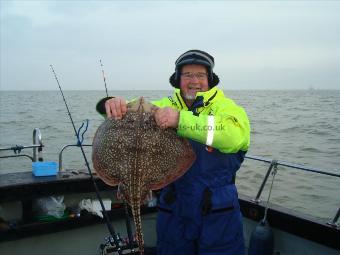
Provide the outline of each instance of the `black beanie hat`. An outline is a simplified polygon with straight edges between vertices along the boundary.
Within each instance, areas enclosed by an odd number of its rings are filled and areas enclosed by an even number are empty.
[[[214,63],[214,59],[211,55],[206,52],[199,50],[189,50],[181,55],[176,61],[175,64],[176,66],[175,71],[176,72],[171,75],[169,80],[171,85],[176,88],[179,88],[180,80],[180,75],[181,69],[184,65],[193,64],[202,65],[206,67],[208,72],[208,83],[210,88],[211,88],[215,86],[219,83],[219,79],[217,75],[213,72]]]

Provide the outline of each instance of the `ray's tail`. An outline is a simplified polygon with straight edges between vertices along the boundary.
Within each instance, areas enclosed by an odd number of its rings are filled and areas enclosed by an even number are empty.
[[[140,206],[137,204],[135,203],[131,206],[133,218],[135,225],[136,230],[136,234],[137,242],[139,247],[140,253],[140,255],[143,255],[144,253],[144,242],[142,230],[142,224],[141,219]]]

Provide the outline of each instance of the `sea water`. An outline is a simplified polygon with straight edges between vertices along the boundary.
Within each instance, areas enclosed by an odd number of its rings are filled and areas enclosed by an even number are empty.
[[[300,164],[340,174],[340,91],[313,90],[279,91],[248,91],[225,91],[226,95],[234,100],[245,109],[248,114],[251,124],[251,144],[248,154]],[[58,161],[59,152],[66,144],[76,144],[77,140],[63,101],[59,91],[0,91],[0,148],[18,145],[31,145],[33,129],[40,128],[44,145],[43,152],[44,161]],[[306,214],[325,219],[332,219],[340,205],[340,178],[326,176],[283,167],[279,167],[275,177],[270,202]],[[65,91],[64,93],[77,128],[88,118],[89,126],[84,136],[84,144],[91,144],[95,131],[104,119],[95,110],[96,103],[106,95],[103,91]],[[239,193],[255,197],[269,165],[264,163],[246,159],[237,175],[236,181]],[[0,174],[14,172],[31,170],[31,162],[27,157],[0,159]],[[72,169],[85,169],[85,164],[79,149],[75,147],[68,147],[63,154],[63,168]],[[172,91],[109,91],[110,95],[121,96],[127,99],[131,99],[142,95],[148,99],[152,100],[171,95]],[[272,176],[270,178],[260,198],[266,201]],[[0,156],[13,155],[13,151],[0,151]],[[84,147],[89,159],[91,158],[91,147]],[[21,154],[32,155],[32,149],[22,150]]]

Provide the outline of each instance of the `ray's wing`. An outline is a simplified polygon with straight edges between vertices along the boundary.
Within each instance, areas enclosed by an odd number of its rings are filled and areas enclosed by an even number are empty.
[[[149,160],[143,164],[144,169],[143,170],[145,178],[144,182],[148,188],[153,190],[160,189],[172,182],[181,176],[189,169],[196,158],[196,156],[189,142],[185,139],[177,136],[176,131],[173,129],[162,130],[156,126],[155,129],[150,132],[146,132],[145,136],[146,136],[143,152],[145,157]]]
[[[92,159],[94,168],[101,179],[109,185],[114,186],[121,182],[129,178],[129,172],[132,168],[134,163],[133,160],[135,150],[133,140],[134,140],[132,127],[131,126],[131,121],[128,117],[120,121],[116,121],[112,119],[106,119],[98,129],[94,137],[92,152]]]

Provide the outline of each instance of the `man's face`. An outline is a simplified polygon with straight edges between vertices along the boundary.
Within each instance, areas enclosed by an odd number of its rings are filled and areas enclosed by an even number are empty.
[[[191,64],[193,65],[186,65],[182,67],[180,78],[180,87],[181,93],[184,98],[185,99],[190,100],[194,100],[197,92],[203,92],[209,90],[208,81],[208,75],[206,67],[202,65],[197,65]]]

